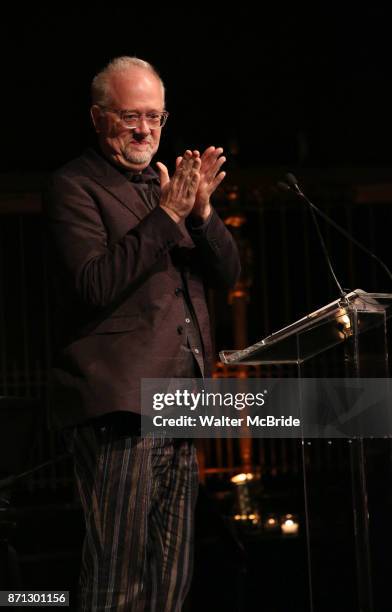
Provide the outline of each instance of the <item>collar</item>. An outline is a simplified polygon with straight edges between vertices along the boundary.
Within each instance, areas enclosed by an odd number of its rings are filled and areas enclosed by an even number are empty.
[[[106,157],[97,146],[94,150],[100,157],[108,163],[119,172],[127,178],[130,182],[137,183],[147,183],[154,182],[159,185],[159,176],[157,173],[150,165],[148,166],[140,172],[134,172],[115,164],[115,163]]]
[[[155,182],[155,181],[159,183],[159,179],[157,173],[149,166],[141,172],[134,172],[119,168],[119,170],[130,182],[135,183],[146,183]]]
[[[85,151],[81,158],[82,163],[87,166],[86,171],[91,178],[114,196],[140,220],[146,215],[146,204],[139,198],[134,199],[130,197],[130,189],[129,180],[121,169],[108,160],[97,148],[90,148]],[[153,185],[159,190],[159,178],[157,173],[149,165],[141,174],[146,184]]]

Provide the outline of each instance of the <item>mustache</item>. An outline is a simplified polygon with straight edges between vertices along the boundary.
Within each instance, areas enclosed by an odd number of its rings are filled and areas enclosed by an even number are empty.
[[[136,138],[134,136],[130,138],[129,142],[141,142],[145,144],[152,144],[152,142],[153,142],[151,138]]]

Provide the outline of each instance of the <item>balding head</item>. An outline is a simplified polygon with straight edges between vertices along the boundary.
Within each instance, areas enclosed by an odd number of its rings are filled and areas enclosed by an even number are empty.
[[[155,77],[161,85],[163,97],[165,96],[165,90],[163,82],[155,68],[151,64],[146,61],[136,57],[125,56],[121,56],[110,61],[94,78],[91,85],[91,93],[92,103],[101,106],[108,106],[112,105],[112,92],[113,84],[117,82],[121,77],[136,71],[144,71]]]

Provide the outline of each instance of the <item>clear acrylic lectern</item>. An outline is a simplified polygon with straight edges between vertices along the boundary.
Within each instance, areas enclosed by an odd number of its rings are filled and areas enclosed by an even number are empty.
[[[370,293],[357,289],[311,313],[243,350],[225,350],[220,353],[221,362],[230,365],[294,365],[297,377],[341,377],[388,378],[390,374],[388,359],[388,322],[392,313],[392,294]],[[349,440],[351,476],[353,525],[355,544],[358,610],[369,612],[374,610],[373,601],[369,533],[369,518],[366,471],[366,459],[363,439]],[[309,461],[306,457],[306,446],[302,440],[303,456],[304,496],[309,578],[309,610],[315,612],[313,595],[311,552],[310,540],[312,536],[307,505],[309,498],[307,490],[306,473]]]

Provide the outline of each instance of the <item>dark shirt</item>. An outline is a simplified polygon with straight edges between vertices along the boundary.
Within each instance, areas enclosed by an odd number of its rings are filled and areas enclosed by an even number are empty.
[[[157,175],[150,166],[140,173],[134,173],[125,170],[122,172],[131,183],[149,209],[153,211],[159,200],[160,187],[159,184],[159,179]]]

